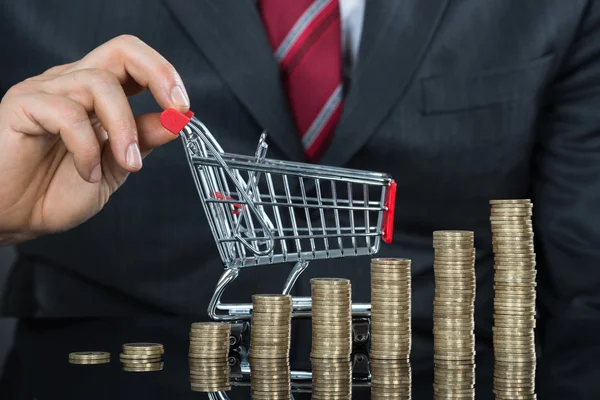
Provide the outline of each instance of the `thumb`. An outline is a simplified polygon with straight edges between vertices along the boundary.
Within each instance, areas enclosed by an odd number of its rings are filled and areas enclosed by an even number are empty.
[[[178,135],[172,133],[162,126],[160,119],[160,113],[149,113],[135,117],[138,133],[139,146],[143,156],[147,155],[152,150],[169,142],[170,142],[178,137]]]

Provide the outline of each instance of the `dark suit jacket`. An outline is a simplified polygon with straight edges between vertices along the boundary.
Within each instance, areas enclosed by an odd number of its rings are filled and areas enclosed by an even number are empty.
[[[433,275],[432,231],[438,229],[468,229],[476,232],[477,262],[476,330],[478,351],[489,354],[492,345],[493,265],[488,200],[503,198],[532,198],[538,260],[540,393],[553,393],[569,399],[598,398],[598,367],[592,368],[600,355],[600,340],[593,331],[600,323],[600,2],[592,0],[369,0],[367,6],[359,57],[332,146],[322,159],[323,164],[391,173],[398,183],[394,243],[382,247],[380,255],[413,259],[413,363],[431,367]],[[227,152],[253,154],[261,130],[269,131],[269,158],[303,161],[301,146],[278,79],[278,70],[253,1],[165,0],[90,0],[74,2],[55,0],[4,0],[0,18],[1,90],[51,66],[76,60],[106,40],[125,33],[140,37],[170,60],[182,75],[197,116],[214,132]],[[160,310],[169,313],[203,314],[222,267],[179,140],[153,152],[140,173],[132,175],[99,215],[70,232],[47,236],[19,246],[19,261],[13,273],[30,285],[20,287],[16,311],[44,315],[96,315]],[[331,275],[353,278],[354,301],[369,301],[369,258],[350,258],[312,263],[293,293],[309,295],[309,277]],[[289,267],[281,266],[245,270],[225,299],[248,301],[251,293],[279,291]],[[131,99],[136,113],[158,109],[148,94]]]

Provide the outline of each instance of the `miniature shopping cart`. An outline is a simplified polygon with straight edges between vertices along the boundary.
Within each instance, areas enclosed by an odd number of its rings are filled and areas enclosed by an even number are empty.
[[[298,278],[312,260],[377,254],[382,239],[387,243],[392,241],[396,184],[387,174],[267,159],[266,133],[261,135],[255,155],[249,156],[225,153],[208,129],[190,112],[183,114],[170,108],[161,114],[161,124],[170,131],[182,137],[188,161],[225,270],[218,282],[208,308],[209,316],[216,320],[245,320],[251,317],[252,304],[221,304],[221,298],[226,287],[239,275],[240,271],[249,267],[292,262],[296,262],[283,286],[282,294],[289,294]],[[311,316],[311,297],[293,297],[293,316]],[[370,304],[352,304],[353,316],[370,317]]]

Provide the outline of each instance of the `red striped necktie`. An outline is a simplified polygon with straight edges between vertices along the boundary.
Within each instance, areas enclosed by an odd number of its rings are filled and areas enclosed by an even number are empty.
[[[259,7],[270,42],[280,67],[281,78],[295,122],[298,128],[307,158],[311,162],[318,162],[329,144],[342,111],[342,69],[341,26],[338,0],[260,0]]]

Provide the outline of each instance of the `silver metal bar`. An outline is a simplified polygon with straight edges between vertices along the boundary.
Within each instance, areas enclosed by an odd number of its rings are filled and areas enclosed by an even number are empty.
[[[274,197],[272,202],[268,201],[260,201],[254,202],[255,205],[260,206],[276,206],[298,207],[300,206],[304,208],[318,208],[324,210],[356,211],[386,211],[382,206],[347,206],[339,205],[315,204],[289,203],[276,201],[276,197]],[[246,204],[238,200],[216,199],[206,199],[207,203],[237,204]],[[332,200],[323,198],[321,201],[332,201]]]
[[[307,205],[315,205],[318,201],[317,197],[301,196],[297,196],[291,195],[290,197],[294,205],[303,205],[305,200],[315,203],[313,204],[307,202]],[[349,203],[348,199],[337,199],[338,206],[342,206],[347,205],[356,210],[362,210],[362,208],[355,208],[358,207],[362,207],[365,201],[355,200]],[[370,205],[372,209],[379,210],[383,208],[383,207],[379,201],[370,201]],[[264,199],[269,199],[271,196],[267,194],[262,194],[258,193],[259,200],[255,200],[255,204],[259,204]],[[278,200],[286,200],[287,196],[284,195],[274,194],[274,198]],[[238,203],[243,203],[243,199],[241,200],[227,200],[223,202]],[[237,192],[231,192],[231,196],[238,196]],[[385,185],[378,185],[377,187],[385,188]],[[215,203],[219,200],[213,199],[209,199]],[[272,203],[267,202],[262,205],[271,205]],[[331,202],[333,200],[327,199]],[[324,197],[323,200],[327,200]],[[281,205],[281,202],[277,203]]]
[[[309,261],[298,261],[295,265],[288,276],[284,285],[282,292],[283,295],[289,295],[294,285],[299,277],[302,273],[309,265]]]
[[[329,250],[329,243],[327,238],[326,229],[326,225],[324,213],[323,208],[319,209],[322,232],[324,240],[324,244],[326,253],[328,254]],[[321,193],[320,183],[319,179],[315,179],[315,184],[317,195],[318,204],[320,205],[322,204]]]
[[[344,254],[338,249],[331,249],[327,250],[317,250],[314,255],[311,250],[304,252],[299,256],[295,253],[287,254],[284,259],[283,254],[273,254],[265,256],[252,256],[245,259],[237,259],[233,260],[231,268],[239,268],[241,269],[264,265],[268,265],[280,263],[294,262],[308,260],[331,259],[351,256],[348,254]],[[358,247],[356,256],[371,256],[377,252],[375,250],[377,246],[373,246],[369,248],[365,247]],[[379,238],[375,238],[376,242],[379,241]]]
[[[220,201],[220,206],[216,205],[217,212],[226,228],[225,234],[229,237],[237,239],[240,234],[236,234],[233,229],[236,224],[233,203]],[[214,186],[215,186],[214,190],[209,196],[220,196],[221,200],[226,199],[231,194],[227,182],[227,178],[224,174],[223,169],[218,169],[216,174],[213,174]],[[237,240],[235,244],[239,255],[245,258],[245,253],[243,243]],[[238,221],[242,218],[238,217]]]
[[[338,235],[338,243],[339,247],[342,251],[343,253],[344,248],[342,239],[340,235],[341,235],[340,225],[339,210],[337,206],[337,197],[336,186],[335,182],[331,182],[332,197],[334,208],[334,216],[336,227],[336,231]]]
[[[248,173],[248,184],[246,190],[250,198],[252,198],[255,202],[260,199],[260,195],[258,195],[257,184],[262,173],[257,171],[249,170]],[[266,143],[266,135],[264,132],[260,138],[258,146],[255,155],[255,162],[260,163],[264,161],[268,147]],[[242,217],[246,215],[244,213],[245,209],[242,207],[241,213],[234,231],[234,235],[238,235],[241,226]],[[254,231],[253,221],[249,214],[247,218],[248,220],[250,233]],[[263,209],[259,208],[263,216],[266,216]]]
[[[287,206],[319,209],[323,209],[357,211],[385,211],[384,206],[352,206],[319,204],[310,204],[308,203],[305,205],[301,203],[279,202],[276,201],[278,196],[274,196],[272,202],[262,201],[254,202],[255,205],[260,206]],[[238,200],[216,199],[210,198],[205,201],[208,203],[239,204],[246,204]],[[331,201],[331,200],[323,198],[319,201]],[[301,198],[297,199],[301,201]]]
[[[312,380],[312,372],[308,371],[296,371],[292,370],[291,373],[291,380],[297,381],[298,380]]]
[[[265,159],[265,163],[257,164],[252,163],[254,157],[245,155],[226,153],[222,153],[222,158],[226,160],[229,166],[236,169],[251,170],[275,173],[278,174],[286,174],[290,176],[302,176],[306,178],[333,180],[343,182],[378,184],[385,184],[391,180],[390,174],[356,170],[311,164],[297,163],[272,159]],[[192,161],[195,163],[219,166],[220,162],[209,157],[197,155],[192,155]]]
[[[304,239],[314,238],[315,239],[336,239],[346,237],[350,238],[358,236],[357,234],[349,233],[333,233],[322,235],[321,234],[315,235],[283,235],[283,233],[281,237],[289,240]],[[381,235],[384,231],[377,231],[379,232],[361,233],[360,236],[369,236],[376,237]],[[219,239],[219,242],[235,242],[237,238],[229,238],[227,239]],[[304,254],[307,252],[303,252],[300,254]]]
[[[226,317],[220,320],[251,320],[252,304],[250,303],[231,303],[225,304],[219,303],[216,309],[227,312],[229,315],[218,315],[221,317]],[[292,300],[292,318],[308,318],[312,316],[312,302],[310,297],[294,297]],[[371,303],[353,303],[351,307],[353,317],[370,317],[371,313]]]
[[[367,185],[363,185],[363,198],[365,205],[366,206],[369,202],[369,194],[368,187]],[[365,207],[365,226],[368,231],[370,227],[370,219],[369,212]],[[371,247],[371,244],[370,237],[366,236],[366,243],[367,247]]]
[[[351,229],[352,235],[353,233],[352,240],[352,247],[354,251],[355,255],[357,251],[356,232],[354,214],[354,210],[349,210],[349,216]],[[349,204],[352,204],[352,185],[350,182],[347,183],[348,199]]]
[[[309,234],[310,238],[311,248],[313,254],[316,254],[315,242],[314,237],[312,237],[313,232],[312,228],[311,217],[308,208],[306,207],[307,203],[306,189],[304,183],[304,178],[300,177],[299,182],[301,190],[301,195],[305,211],[305,215],[307,224],[307,230]]]
[[[221,392],[214,392],[208,393],[208,396],[210,400],[230,400],[228,396],[225,392],[219,391]]]
[[[295,229],[293,227],[289,228],[281,228],[282,233],[287,239],[293,238],[293,233],[296,229],[299,234],[303,232],[309,232],[308,228],[302,227],[298,227]],[[352,227],[341,227],[339,228],[341,232],[346,232],[348,236],[352,236]],[[356,234],[361,236],[369,232],[363,227],[359,227],[354,230],[358,233]],[[332,234],[337,234],[337,227],[325,227],[326,232],[332,232]],[[369,233],[383,232],[383,228],[377,231],[375,227],[371,227],[371,232]],[[257,229],[258,232],[263,230]],[[317,230],[314,227],[313,230]],[[230,238],[226,240],[232,240]],[[313,236],[316,238],[318,236]],[[342,235],[345,233],[341,233]]]
[[[290,216],[291,223],[294,234],[294,236],[298,236],[298,229],[294,211],[294,209],[290,206],[288,208]],[[288,204],[292,205],[290,198],[290,189],[288,180],[287,175],[283,175],[283,182]],[[298,255],[302,254],[301,244],[300,239],[295,239],[296,249]]]
[[[309,371],[290,371],[295,374],[298,374],[301,378],[296,381],[292,380],[291,385],[292,391],[296,393],[310,393],[312,390],[312,373]],[[363,388],[368,388],[372,386],[370,380],[358,380],[354,379],[352,383],[352,387]],[[240,380],[232,381],[231,384],[232,386],[241,387],[246,387],[251,386],[251,379],[249,375],[245,380]],[[311,375],[311,377],[307,379],[307,374]]]
[[[275,215],[276,223],[276,227],[278,232],[281,239],[281,242],[280,242],[284,259],[286,258],[287,254],[287,247],[282,229],[282,222],[278,204],[274,197],[275,191],[271,174],[267,172],[266,178],[268,190],[271,195],[271,200],[274,204],[273,209]]]
[[[238,277],[239,273],[239,269],[227,268],[220,278],[216,286],[215,290],[211,299],[209,303],[208,309],[208,313],[209,317],[215,320],[234,320],[239,318],[228,315],[217,314],[217,309],[219,309],[220,304],[220,300],[224,291],[228,284]]]

